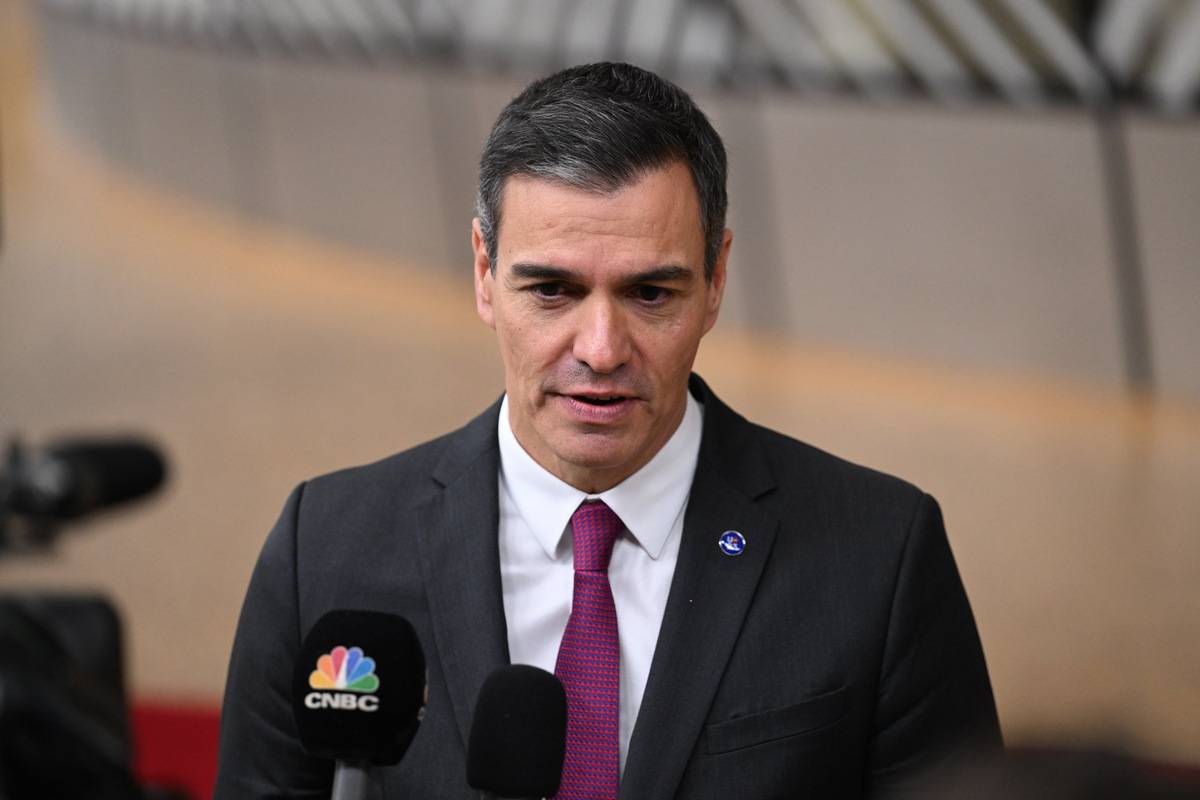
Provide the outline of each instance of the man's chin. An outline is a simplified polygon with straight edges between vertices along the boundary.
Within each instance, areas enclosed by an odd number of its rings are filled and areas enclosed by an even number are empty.
[[[559,450],[558,455],[559,461],[574,468],[601,471],[606,471],[617,469],[629,460],[629,456],[625,448],[607,447],[602,443],[581,443]]]
[[[553,450],[557,464],[556,475],[564,480],[578,486],[577,480],[583,476],[592,476],[598,480],[620,474],[620,480],[627,476],[623,474],[636,457],[624,441],[604,434],[591,435],[573,436],[569,442],[561,442]]]

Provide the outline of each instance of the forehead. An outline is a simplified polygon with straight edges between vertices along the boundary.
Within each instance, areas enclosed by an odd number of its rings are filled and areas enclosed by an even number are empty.
[[[647,173],[635,181],[609,193],[587,191],[549,180],[520,175],[509,178],[504,186],[498,235],[498,259],[501,265],[529,261],[582,267],[600,260],[640,266],[669,263],[698,267],[703,255],[703,234],[700,218],[699,202],[689,168],[677,161]]]

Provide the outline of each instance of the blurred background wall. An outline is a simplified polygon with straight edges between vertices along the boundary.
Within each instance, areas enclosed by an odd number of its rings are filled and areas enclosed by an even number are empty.
[[[220,3],[209,0],[9,0],[0,7],[0,95],[4,228],[0,265],[0,431],[38,445],[66,432],[142,432],[156,437],[173,463],[169,489],[146,507],[97,518],[45,555],[0,559],[0,586],[98,588],[125,613],[131,688],[138,702],[216,707],[238,609],[254,558],[288,490],[304,477],[391,454],[461,424],[499,395],[503,380],[490,333],[472,313],[469,238],[478,150],[496,113],[530,78],[571,62],[621,58],[663,71],[695,94],[729,147],[734,248],[722,321],[703,346],[698,371],[746,416],[841,455],[909,478],[940,498],[985,644],[1006,735],[1012,742],[1117,740],[1149,758],[1200,764],[1200,203],[1200,4],[1191,0],[1080,2],[1041,0],[604,0],[294,0],[277,3]]]

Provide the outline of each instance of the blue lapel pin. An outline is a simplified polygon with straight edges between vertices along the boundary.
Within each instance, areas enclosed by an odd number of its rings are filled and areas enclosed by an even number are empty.
[[[741,532],[730,530],[722,533],[718,541],[718,545],[721,551],[727,556],[738,556],[743,553],[747,545],[747,541]]]

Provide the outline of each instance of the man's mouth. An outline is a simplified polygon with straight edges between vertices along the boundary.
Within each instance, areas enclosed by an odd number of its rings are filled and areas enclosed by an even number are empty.
[[[604,396],[582,395],[570,395],[572,398],[584,403],[597,406],[606,406],[615,404],[627,399],[625,396],[616,395]]]
[[[639,399],[636,395],[612,393],[602,391],[568,392],[557,393],[557,398],[566,405],[560,407],[566,417],[584,425],[610,425],[627,418],[635,407],[634,402]]]

